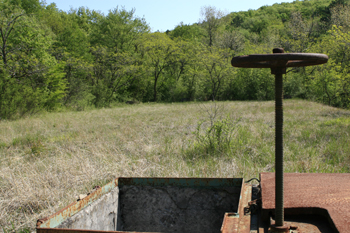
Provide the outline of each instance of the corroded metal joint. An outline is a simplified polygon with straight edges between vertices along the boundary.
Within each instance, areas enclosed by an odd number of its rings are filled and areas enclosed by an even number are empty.
[[[281,226],[271,225],[271,227],[270,227],[268,232],[271,233],[289,233],[290,231],[290,227],[289,227],[285,225]]]

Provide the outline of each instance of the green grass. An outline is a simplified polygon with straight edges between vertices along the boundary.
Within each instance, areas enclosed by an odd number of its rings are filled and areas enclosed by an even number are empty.
[[[79,194],[87,193],[96,185],[102,185],[118,176],[195,177],[243,177],[247,179],[258,176],[260,172],[274,172],[274,102],[234,102],[166,104],[141,104],[129,106],[120,106],[110,109],[90,110],[78,112],[49,113],[15,121],[0,121],[0,213],[0,229],[10,232],[26,229],[34,230],[36,219],[48,216],[74,201]],[[334,108],[316,103],[298,100],[285,100],[284,105],[284,158],[285,172],[349,172],[350,168],[350,111]],[[221,133],[212,135],[223,142],[222,146],[211,145],[205,138],[208,128],[214,123]]]

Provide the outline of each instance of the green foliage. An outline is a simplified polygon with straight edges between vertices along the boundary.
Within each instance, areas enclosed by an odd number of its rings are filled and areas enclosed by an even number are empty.
[[[207,128],[203,129],[205,126],[205,121],[201,121],[197,124],[196,131],[193,132],[195,136],[196,140],[194,144],[194,150],[196,150],[200,153],[204,153],[206,155],[218,155],[230,152],[232,150],[233,150],[232,146],[234,138],[234,134],[236,130],[238,121],[235,121],[228,116],[226,118],[219,120],[212,120]]]
[[[221,19],[224,15],[223,11],[217,10],[215,6],[205,6],[201,8],[201,14],[202,18],[200,21],[201,25],[204,29],[206,32],[206,38],[205,43],[210,47],[213,45],[217,35],[217,33],[221,25]]]
[[[350,54],[347,48],[350,44],[350,33],[341,27],[333,26],[333,27],[323,39],[322,41],[314,45],[312,49],[318,52],[328,54],[330,58],[327,64],[313,69],[309,68],[306,70],[312,70],[312,73],[304,80],[310,97],[326,104],[339,107],[348,108],[350,107],[350,86],[349,65]]]
[[[166,70],[170,65],[173,61],[177,48],[175,42],[170,39],[166,34],[160,33],[155,33],[151,34],[144,34],[141,39],[139,48],[142,55],[144,59],[144,64],[146,67],[146,75],[150,78],[149,80],[153,87],[153,97],[152,101],[157,101],[159,96],[158,94],[159,86],[165,85],[165,83],[169,81],[168,76],[165,76],[164,74]]]
[[[59,100],[63,97],[65,88],[65,80],[62,79],[61,67],[48,52],[48,50],[52,42],[52,36],[46,27],[42,26],[35,18],[24,13],[21,9],[14,5],[9,5],[9,2],[5,1],[0,4],[1,16],[0,34],[1,34],[0,44],[1,50],[1,57],[0,66],[2,67],[0,75],[0,104],[1,108],[0,113],[0,117],[5,118],[10,118],[38,111],[42,109],[53,110],[59,104]]]
[[[172,39],[179,38],[183,40],[190,41],[198,41],[196,42],[202,41],[205,32],[198,24],[188,25],[183,24],[183,22],[182,21],[179,25],[174,28],[175,29],[169,32],[170,36]]]
[[[58,9],[54,3],[48,5],[38,0],[5,0],[0,3],[0,67],[0,118],[15,118],[45,110],[52,111],[63,105],[69,109],[84,110],[90,106],[101,107],[111,106],[114,102],[135,101],[166,101],[170,102],[196,100],[273,100],[274,90],[273,78],[268,69],[233,69],[230,65],[231,56],[262,53],[271,53],[273,47],[283,47],[286,52],[316,52],[328,54],[330,59],[327,65],[310,68],[295,68],[288,70],[285,80],[285,96],[311,99],[335,106],[350,108],[349,58],[349,0],[317,0],[299,1],[263,6],[257,10],[235,12],[225,15],[213,6],[201,7],[201,18],[198,23],[191,25],[181,23],[172,30],[165,33],[149,33],[149,27],[145,19],[135,16],[135,9],[128,11],[124,8],[117,7],[109,11],[107,15],[82,7],[65,12]]]
[[[38,13],[42,8],[41,2],[37,0],[12,0],[10,1],[11,5],[14,5],[22,8],[27,14]]]
[[[350,124],[350,118],[343,117],[339,117],[341,118],[338,118],[326,121],[327,122],[323,122],[323,125],[327,126],[331,126],[348,127]]]
[[[6,233],[28,233],[32,232],[30,230],[30,228],[24,228],[17,230],[16,229],[16,228],[12,222],[11,223],[11,227],[6,228],[1,225],[0,225],[2,229],[3,232]]]
[[[65,53],[65,61],[61,61],[62,64],[64,64],[64,75],[66,80],[68,84],[68,88],[66,90],[65,95],[63,99],[63,104],[67,107],[71,109],[78,110],[83,110],[89,106],[92,105],[92,101],[94,97],[91,93],[91,87],[88,80],[92,75],[92,65],[83,59],[75,57]]]
[[[92,45],[100,45],[105,46],[111,49],[115,52],[121,52],[129,50],[134,47],[134,43],[138,38],[142,34],[148,32],[149,29],[144,19],[136,18],[135,19],[134,14],[135,10],[127,11],[123,8],[120,10],[118,7],[110,11],[106,17],[101,17],[93,27],[91,35],[91,41]]]
[[[92,101],[94,105],[98,107],[102,107],[109,106],[112,102],[116,100],[118,93],[123,93],[136,79],[140,77],[140,73],[142,73],[142,67],[140,64],[140,58],[135,54],[128,52],[122,52],[116,53],[105,47],[97,47],[92,49],[92,53],[94,57],[94,64],[92,68],[93,74],[90,80],[91,86],[91,92],[94,97]]]
[[[274,99],[274,81],[273,77],[270,73],[270,70],[266,69],[239,69],[235,74],[235,78],[231,80],[228,87],[225,91],[225,95],[227,99],[234,100],[270,100]]]
[[[227,83],[229,78],[233,77],[233,70],[231,66],[229,61],[231,57],[231,52],[227,49],[221,49],[213,47],[207,49],[203,49],[200,55],[201,57],[201,65],[203,70],[202,79],[201,85],[204,91],[204,98],[210,100],[215,100],[219,99],[222,95],[223,88]]]

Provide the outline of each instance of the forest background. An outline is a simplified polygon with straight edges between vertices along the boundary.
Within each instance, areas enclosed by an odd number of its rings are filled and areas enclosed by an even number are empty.
[[[283,47],[286,52],[300,52],[323,53],[329,56],[329,62],[322,66],[295,68],[289,69],[284,81],[284,98],[297,98],[313,100],[337,107],[350,108],[350,7],[349,0],[307,0],[263,6],[259,9],[226,14],[212,6],[204,6],[201,10],[202,19],[197,23],[190,25],[180,24],[172,31],[150,33],[150,28],[145,20],[134,15],[135,10],[128,11],[119,7],[110,10],[107,15],[82,7],[65,12],[61,10],[53,3],[49,5],[39,0],[1,0],[0,8],[0,119],[15,119],[42,111],[58,111],[63,109],[82,110],[92,107],[109,107],[120,102],[172,102],[218,100],[272,100],[274,96],[274,80],[269,69],[236,69],[231,67],[230,61],[233,56],[262,53],[271,53],[274,47]]]

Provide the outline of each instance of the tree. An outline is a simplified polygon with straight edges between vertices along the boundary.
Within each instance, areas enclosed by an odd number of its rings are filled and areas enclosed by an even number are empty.
[[[38,13],[41,9],[42,11],[42,2],[41,2],[38,0],[11,0],[10,3],[10,4],[18,7],[24,10],[25,13],[28,14]]]
[[[306,70],[309,74],[304,78],[308,96],[310,98],[332,106],[348,108],[350,107],[350,63],[350,55],[349,51],[350,41],[350,33],[343,31],[342,26],[338,27],[334,25],[323,38],[319,43],[313,45],[312,50],[319,53],[323,53],[329,55],[328,63],[321,66],[310,67]]]
[[[141,39],[139,49],[142,54],[144,54],[144,63],[148,70],[149,74],[152,78],[153,84],[153,101],[158,101],[158,90],[159,84],[162,84],[164,76],[163,75],[165,71],[170,65],[174,60],[172,59],[177,49],[174,41],[173,41],[165,34],[157,32],[152,34],[144,34]]]
[[[285,50],[292,52],[305,52],[309,44],[309,41],[312,30],[312,23],[309,22],[305,20],[300,12],[293,12],[290,17],[290,20],[286,29],[289,36],[289,38],[285,38],[282,43],[282,46],[284,46]]]
[[[90,78],[92,71],[89,37],[89,33],[91,24],[91,16],[92,12],[84,8],[80,8],[77,10],[72,9],[67,13],[59,10],[54,4],[50,4],[40,15],[41,22],[49,26],[52,31],[55,35],[54,40],[50,49],[51,54],[55,57],[56,61],[63,65],[64,78],[67,82],[66,94],[63,99],[63,104],[71,109],[82,110],[91,103],[92,94],[90,93],[91,89],[88,80]]]
[[[217,31],[220,25],[220,20],[224,15],[225,14],[221,11],[216,9],[216,7],[210,6],[205,6],[201,8],[201,12],[200,13],[202,17],[199,22],[206,31],[207,32],[208,40],[208,45],[211,46],[213,45],[216,34]]]
[[[62,64],[57,64],[55,60],[48,52],[53,40],[51,32],[45,27],[41,26],[35,17],[26,14],[22,9],[15,5],[11,5],[9,1],[3,1],[0,5],[0,53],[1,59],[0,64],[2,71],[0,75],[0,117],[9,118],[17,114],[22,115],[29,112],[34,112],[44,108],[48,110],[54,109],[59,103],[60,99],[64,96],[64,92],[66,84],[62,77]]]
[[[5,2],[1,5],[0,12],[1,10],[0,19],[0,24],[1,22],[0,28],[1,46],[0,44],[1,53],[0,55],[2,59],[4,65],[7,66],[8,62],[8,56],[10,56],[15,51],[19,49],[17,46],[11,43],[11,40],[15,39],[14,37],[16,28],[15,27],[16,23],[18,24],[25,15],[25,12],[19,8],[11,5],[7,2]]]
[[[92,104],[93,100],[93,96],[91,93],[91,86],[89,82],[91,78],[92,74],[92,65],[89,60],[87,60],[81,57],[76,57],[68,53],[64,53],[61,61],[60,62],[64,67],[64,78],[67,82],[67,88],[63,100],[63,104],[67,107],[76,110],[84,110],[88,106]]]
[[[231,53],[227,50],[215,48],[216,47],[212,47],[207,49],[205,48],[202,53],[200,60],[205,73],[203,75],[202,85],[203,85],[211,100],[216,100],[225,83],[230,76],[231,78],[233,74],[233,70],[230,64],[230,60],[232,57]]]
[[[124,52],[116,53],[105,47],[96,47],[92,49],[92,53],[94,57],[93,68],[93,74],[91,78],[92,93],[94,96],[93,102],[95,106],[99,107],[108,106],[112,102],[116,100],[118,93],[123,93],[134,81],[140,77],[142,72],[142,68],[140,59],[136,53]]]
[[[134,15],[135,9],[128,11],[124,9],[115,8],[114,10],[110,10],[107,16],[101,18],[94,24],[93,29],[91,33],[91,42],[93,46],[101,45],[113,50],[115,52],[123,52],[134,48],[134,44],[141,34],[145,33],[149,31],[149,27],[148,26],[143,18],[135,18]]]
[[[350,6],[346,5],[338,4],[340,5],[337,5],[332,8],[331,9],[331,21],[332,25],[335,25],[339,27],[341,26],[343,29],[349,31],[350,29]]]
[[[169,100],[174,101],[185,101],[194,100],[196,91],[197,78],[198,78],[200,71],[199,53],[200,43],[195,42],[191,42],[180,40],[175,41],[176,50],[171,58],[168,66],[165,71],[165,75],[167,75],[169,80],[167,83],[168,84]]]
[[[205,32],[203,30],[198,24],[188,25],[183,24],[183,22],[180,23],[180,24],[175,27],[173,31],[170,32],[170,36],[172,39],[176,39],[174,38],[185,40],[190,42],[199,41],[201,40],[204,35]]]
[[[228,48],[233,51],[235,52],[239,52],[243,50],[244,48],[245,39],[241,32],[237,30],[235,30],[231,32],[227,31],[225,31],[220,35],[217,43],[216,43],[218,47],[223,48],[223,49]]]

